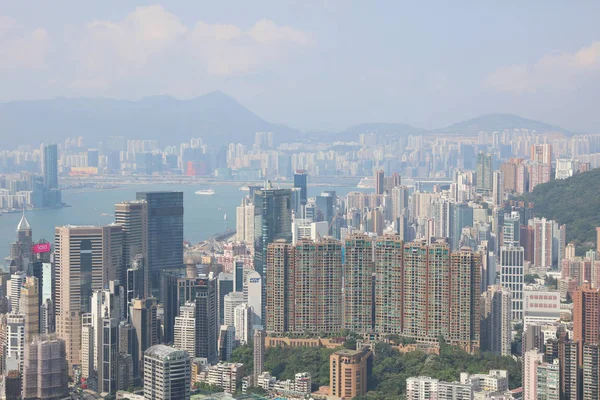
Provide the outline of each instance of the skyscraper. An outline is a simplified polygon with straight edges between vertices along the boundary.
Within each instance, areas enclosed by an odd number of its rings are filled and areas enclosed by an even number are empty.
[[[91,296],[94,291],[102,290],[109,281],[116,279],[117,271],[122,269],[122,229],[120,225],[109,225],[107,226],[64,226],[55,228],[55,263],[57,272],[56,277],[56,332],[58,337],[65,340],[66,352],[70,371],[73,365],[79,365],[81,360],[81,313],[91,312]]]
[[[533,349],[524,353],[523,370],[522,374],[523,376],[522,383],[523,381],[523,400],[537,400],[538,398],[537,394],[538,376],[537,378],[538,370],[538,366],[543,360],[543,354],[537,349]]]
[[[589,283],[585,282],[573,295],[573,340],[579,342],[579,350],[582,355],[584,344],[600,344],[600,289],[591,287]]]
[[[251,202],[249,198],[244,197],[240,205],[236,209],[236,237],[238,241],[249,243],[253,243],[254,241],[255,230],[254,225],[254,206]]]
[[[155,299],[134,299],[130,307],[130,316],[131,324],[135,331],[135,336],[133,334],[131,348],[133,361],[134,379],[138,379],[144,372],[143,359],[144,351],[158,343],[157,330],[157,308]]]
[[[32,399],[46,400],[66,398],[69,396],[68,381],[68,375],[65,346],[65,342],[54,335],[42,335],[34,338],[25,348],[25,356],[23,378],[23,387],[22,391],[24,399]]]
[[[11,272],[22,271],[26,273],[29,269],[29,264],[34,261],[32,250],[33,246],[32,231],[31,227],[26,217],[24,211],[16,230],[16,242],[11,243],[10,252],[10,257],[14,262],[16,271],[11,268]]]
[[[343,327],[353,332],[364,333],[369,332],[373,330],[373,277],[374,270],[373,249],[373,241],[369,236],[362,234],[357,234],[346,238],[345,243],[344,293],[343,300]]]
[[[144,259],[141,264],[139,260],[136,265],[138,268],[142,266],[143,287],[141,291],[141,298],[149,297],[148,286],[148,273],[146,269],[148,262],[148,204],[144,201],[128,201],[115,204],[115,223],[122,225],[123,235],[123,260],[124,268],[121,274],[117,275],[121,282],[126,282],[125,271],[133,266],[134,260],[140,256]]]
[[[25,316],[25,342],[29,343],[33,340],[34,336],[39,334],[40,324],[39,325],[40,309],[38,291],[39,291],[38,280],[34,277],[28,276],[25,281],[21,290],[20,303],[19,311]]]
[[[524,248],[519,246],[501,246],[500,251],[501,285],[506,288],[510,289],[512,297],[511,304],[511,316],[512,320],[523,321],[523,295],[524,273]]]
[[[481,305],[481,326],[480,330],[481,344],[481,350],[503,355],[511,355],[511,342],[512,338],[511,333],[511,315],[512,307],[510,290],[499,285],[492,285],[482,294]]]
[[[58,152],[56,144],[52,144],[44,146],[43,157],[43,166],[44,184],[47,189],[58,189]]]
[[[148,256],[146,261],[149,278],[149,285],[155,298],[160,295],[160,270],[177,270],[183,268],[183,217],[184,213],[182,192],[138,192],[136,196],[137,200],[145,200],[148,208],[148,227],[147,240]]]
[[[492,194],[492,205],[496,206],[500,206],[503,202],[504,198],[504,175],[502,171],[493,171]]]
[[[585,344],[583,347],[583,366],[582,371],[583,391],[582,389],[583,396],[583,400],[594,400],[600,398],[600,346],[597,344]]]
[[[147,349],[144,354],[144,398],[148,400],[163,399],[167,399],[190,400],[191,365],[190,357],[186,351],[176,349],[163,345],[156,345]]]
[[[17,371],[22,372],[24,356],[25,342],[25,318],[23,314],[10,313],[6,317],[6,331],[5,336],[6,340],[5,345],[5,371],[17,370]]]
[[[579,342],[574,341],[570,341],[564,337],[561,337],[558,342],[558,354],[560,370],[560,381],[561,399],[576,400],[582,399],[582,378],[581,374],[582,356],[580,352]]]
[[[375,193],[378,195],[383,195],[385,189],[384,182],[385,182],[384,171],[382,170],[378,170],[374,172],[375,188]]]
[[[294,174],[294,188],[300,188],[300,198],[302,206],[306,205],[307,201],[307,172],[304,170],[296,170]]]
[[[273,189],[269,182],[266,188],[258,189],[254,191],[255,224],[255,233],[254,242],[255,246],[254,261],[254,268],[260,275],[262,279],[262,297],[261,301],[262,307],[260,313],[263,325],[265,315],[264,308],[266,305],[266,269],[267,251],[268,245],[278,239],[284,239],[289,242],[292,238],[291,229],[291,191],[288,189]]]
[[[403,253],[404,242],[397,236],[385,236],[377,238],[375,242],[375,260],[374,265],[376,277],[375,296],[375,332],[391,334],[401,334],[403,329],[402,322],[403,303],[402,305],[404,268]]]
[[[486,154],[483,152],[479,152],[477,158],[476,183],[476,187],[479,192],[487,193],[491,193],[493,188],[493,181],[492,177],[493,171],[493,165],[492,154]]]
[[[254,349],[253,356],[254,368],[253,373],[255,383],[259,375],[263,372],[264,364],[265,342],[265,331],[261,329],[256,329],[254,333],[253,340],[253,345]]]
[[[195,302],[187,302],[186,304],[180,307],[179,316],[175,317],[174,338],[174,346],[175,348],[187,351],[193,358],[197,352],[196,345],[196,307]]]

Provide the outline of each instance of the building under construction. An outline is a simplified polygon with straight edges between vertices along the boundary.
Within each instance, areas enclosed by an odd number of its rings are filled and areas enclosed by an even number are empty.
[[[34,338],[25,349],[22,389],[23,399],[58,400],[69,396],[67,382],[68,376],[65,344],[64,340],[57,338],[56,335],[41,335]]]

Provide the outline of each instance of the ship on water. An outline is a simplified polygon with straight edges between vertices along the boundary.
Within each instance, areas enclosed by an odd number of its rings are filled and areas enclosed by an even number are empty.
[[[212,189],[203,189],[196,191],[195,194],[200,195],[214,195],[215,193],[216,192]]]

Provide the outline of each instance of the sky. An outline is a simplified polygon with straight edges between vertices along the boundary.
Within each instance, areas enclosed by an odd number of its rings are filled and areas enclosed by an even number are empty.
[[[362,122],[401,122],[424,128],[438,128],[486,113],[512,113],[582,132],[600,133],[600,43],[600,2],[544,0],[490,2],[468,1],[446,1],[256,0],[220,1],[174,0],[162,3],[114,0],[92,1],[21,1],[0,0],[0,102],[59,97],[107,97],[132,100],[155,95],[169,95],[186,100],[218,89],[230,95],[265,119],[304,130],[340,130]]]

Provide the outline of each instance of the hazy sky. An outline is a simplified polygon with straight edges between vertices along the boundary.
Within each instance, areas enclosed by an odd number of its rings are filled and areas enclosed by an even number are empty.
[[[162,93],[185,99],[219,89],[232,96],[265,119],[303,129],[341,129],[359,122],[403,122],[426,128],[442,127],[453,122],[491,112],[509,112],[579,130],[600,132],[600,1],[414,1],[272,0],[205,1],[193,0],[157,3],[116,0],[88,1],[52,1],[0,0],[0,101],[68,96],[98,96],[133,99]]]

